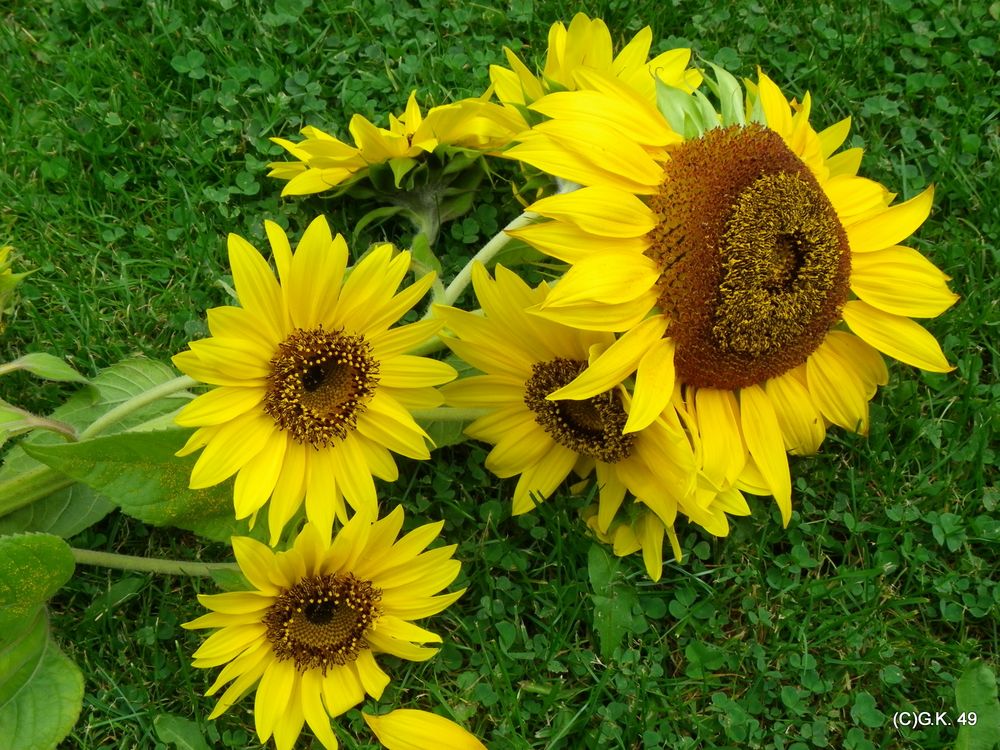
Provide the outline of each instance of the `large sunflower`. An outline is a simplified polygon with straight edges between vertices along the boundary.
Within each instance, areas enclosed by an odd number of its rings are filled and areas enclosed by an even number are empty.
[[[390,329],[428,291],[433,273],[395,294],[411,263],[408,251],[395,254],[390,244],[376,247],[345,276],[349,249],[340,234],[333,238],[324,217],[311,222],[294,253],[283,230],[271,221],[265,224],[280,279],[280,285],[260,253],[241,237],[229,235],[229,257],[240,306],[209,309],[207,322],[213,337],[190,343],[190,349],[173,357],[174,364],[189,376],[217,387],[193,400],[175,419],[180,425],[198,427],[179,456],[204,448],[189,478],[192,489],[208,487],[236,474],[234,500],[237,519],[253,515],[270,499],[268,518],[272,545],[305,498],[307,516],[329,535],[335,516],[346,521],[344,497],[353,508],[374,514],[377,504],[372,475],[393,482],[398,472],[389,450],[416,459],[428,459],[427,437],[407,409],[434,407],[442,401],[434,387],[455,377],[454,369],[440,361],[404,354],[433,335],[441,324],[431,320]]]
[[[482,99],[471,98],[433,108],[423,117],[414,92],[410,96],[404,113],[398,117],[389,115],[389,129],[379,128],[361,115],[354,115],[348,125],[355,144],[350,145],[310,125],[301,130],[304,140],[296,142],[281,138],[271,138],[299,161],[270,163],[268,176],[288,181],[282,191],[282,196],[312,194],[332,189],[362,177],[372,165],[389,164],[398,183],[402,175],[415,165],[417,159],[443,145],[485,151],[505,146],[523,127],[521,121],[502,107]]]
[[[880,183],[857,176],[861,149],[837,150],[849,134],[849,118],[818,133],[809,124],[811,99],[791,103],[765,74],[749,92],[746,111],[733,79],[719,75],[723,115],[705,114],[706,101],[661,87],[661,112],[613,79],[590,72],[593,104],[559,120],[560,129],[533,135],[531,154],[510,153],[541,169],[586,185],[580,190],[543,199],[528,208],[549,220],[511,233],[572,266],[537,312],[548,319],[595,330],[627,331],[607,355],[594,361],[585,376],[551,398],[586,399],[636,370],[635,402],[628,429],[637,430],[659,415],[674,395],[663,383],[681,383],[680,411],[703,448],[701,467],[712,482],[735,481],[745,471],[777,499],[785,524],[789,520],[791,487],[786,452],[809,453],[819,448],[828,423],[866,432],[869,401],[888,375],[880,352],[933,372],[951,370],[934,337],[909,317],[936,317],[958,299],[946,288],[947,277],[914,249],[900,245],[929,215],[932,189],[898,205]],[[660,312],[661,326],[637,325],[653,312]],[[675,132],[692,130],[680,144]],[[532,107],[546,111],[545,98]]]
[[[544,303],[550,288],[544,283],[533,289],[512,272],[498,265],[495,280],[477,263],[471,277],[483,315],[435,306],[435,311],[457,338],[444,337],[445,342],[460,358],[484,373],[451,383],[442,390],[449,405],[486,408],[490,411],[467,426],[466,435],[495,445],[486,458],[486,467],[500,477],[519,476],[513,495],[513,514],[523,514],[548,497],[572,471],[581,477],[596,476],[599,500],[595,523],[599,532],[607,532],[618,513],[643,516],[648,509],[648,524],[643,524],[644,556],[650,577],[658,580],[662,565],[661,544],[666,533],[678,560],[682,556],[673,525],[679,512],[719,536],[729,532],[725,512],[744,514],[750,512],[738,491],[699,495],[694,452],[677,416],[657,415],[639,430],[623,435],[634,401],[619,381],[583,400],[550,400],[551,394],[566,386],[587,368],[589,360],[614,343],[613,334],[570,327],[529,314],[528,309]],[[629,492],[642,505],[637,509],[624,502]]]
[[[400,507],[374,523],[366,512],[357,512],[330,543],[318,527],[308,523],[287,551],[277,553],[251,538],[233,537],[235,558],[253,590],[198,596],[200,602],[212,612],[183,625],[186,629],[219,628],[193,654],[194,667],[211,668],[225,665],[207,694],[211,696],[228,683],[209,719],[217,718],[256,685],[254,713],[256,731],[262,743],[273,735],[278,750],[292,748],[305,722],[327,750],[339,747],[329,719],[362,702],[366,693],[378,699],[391,679],[376,662],[375,653],[385,653],[405,660],[422,661],[434,656],[437,649],[416,644],[439,643],[441,637],[410,622],[441,612],[462,595],[462,591],[438,595],[458,574],[461,563],[451,558],[455,545],[423,551],[440,534],[441,522],[422,526],[396,541],[404,518]]]

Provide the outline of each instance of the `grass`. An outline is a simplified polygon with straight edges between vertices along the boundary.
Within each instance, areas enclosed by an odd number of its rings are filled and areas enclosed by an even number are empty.
[[[445,448],[427,464],[409,467],[386,495],[407,504],[409,520],[445,518],[444,539],[458,543],[467,595],[430,625],[446,638],[439,657],[416,667],[385,660],[394,680],[381,703],[441,709],[476,732],[494,750],[532,748],[949,748],[957,726],[895,730],[889,717],[899,710],[955,711],[954,682],[971,659],[997,662],[1000,585],[995,563],[1000,532],[997,479],[997,237],[1000,233],[996,180],[1000,151],[995,98],[999,6],[984,1],[835,3],[791,7],[769,0],[714,4],[609,1],[584,7],[606,19],[619,40],[652,24],[656,49],[685,44],[739,75],[752,75],[758,63],[789,92],[812,91],[817,126],[853,116],[852,144],[867,149],[862,173],[909,197],[933,182],[936,206],[915,244],[948,274],[962,301],[929,327],[958,369],[949,375],[924,374],[896,363],[874,403],[868,439],[832,431],[819,457],[794,460],[796,511],[786,531],[767,499],[723,541],[682,528],[689,559],[650,584],[638,559],[625,559],[613,580],[627,612],[624,644],[603,660],[594,624],[588,541],[574,512],[585,500],[565,495],[523,518],[509,518],[510,485],[484,474],[481,447]],[[375,119],[402,108],[412,88],[426,105],[482,91],[504,44],[538,61],[549,24],[578,10],[568,3],[516,0],[503,4],[280,1],[266,4],[183,0],[62,0],[19,6],[0,17],[0,47],[8,72],[1,80],[0,244],[12,244],[33,275],[22,285],[19,310],[6,330],[4,360],[33,350],[59,353],[87,375],[135,352],[162,360],[204,332],[204,309],[226,302],[224,236],[233,231],[260,243],[264,217],[300,230],[317,211],[348,231],[362,209],[317,199],[282,201],[263,165],[281,152],[266,139],[312,123],[340,133],[354,111]],[[178,627],[201,611],[192,595],[215,588],[207,582],[83,568],[55,600],[53,617],[59,641],[84,670],[87,688],[83,714],[64,748],[162,748],[152,721],[164,712],[196,719],[214,748],[256,748],[249,700],[210,724],[209,676],[188,666],[200,638]],[[77,546],[167,557],[225,559],[226,548],[113,515],[72,541]],[[0,381],[1,398],[44,413],[69,390],[14,374]],[[482,208],[445,237],[445,255],[454,261],[506,219]],[[356,718],[343,718],[340,734],[347,748],[367,747],[368,732]],[[360,244],[407,231],[388,223],[362,232]]]

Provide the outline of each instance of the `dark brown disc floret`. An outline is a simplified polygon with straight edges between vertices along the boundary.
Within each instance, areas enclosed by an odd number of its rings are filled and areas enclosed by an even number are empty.
[[[588,367],[585,361],[557,358],[549,361],[535,363],[532,368],[532,376],[526,381],[524,402],[533,413],[535,420],[554,441],[575,452],[608,463],[616,463],[629,457],[635,440],[635,434],[622,435],[627,418],[619,393],[614,389],[583,400],[548,400],[547,396],[572,381]]]
[[[325,447],[337,438],[342,439],[356,427],[358,417],[365,411],[379,381],[379,364],[373,355],[372,346],[363,335],[350,335],[340,331],[330,331],[320,327],[310,330],[296,329],[281,343],[270,363],[269,387],[263,401],[263,411],[273,418],[278,428],[288,431],[297,442],[309,444],[316,448]]]
[[[657,289],[660,308],[672,319],[670,333],[677,345],[675,364],[682,383],[702,387],[732,389],[766,381],[804,363],[838,320],[848,294],[850,255],[847,237],[834,208],[811,171],[776,132],[757,124],[716,129],[678,147],[665,167],[664,179],[650,206],[659,214],[659,224],[650,233],[648,255],[663,267]]]
[[[348,574],[308,576],[282,592],[267,611],[262,621],[266,628],[266,636],[277,660],[293,659],[299,672],[318,667],[325,673],[331,665],[344,665],[355,661],[361,651],[370,647],[364,636],[381,615],[379,604],[382,592],[369,582]]]

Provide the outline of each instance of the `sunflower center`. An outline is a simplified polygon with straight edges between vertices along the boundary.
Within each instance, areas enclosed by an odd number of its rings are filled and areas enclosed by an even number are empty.
[[[834,208],[807,166],[789,149],[777,133],[759,125],[715,129],[678,147],[665,167],[664,181],[650,203],[661,219],[650,233],[647,254],[663,268],[657,287],[659,307],[672,318],[671,333],[677,344],[675,365],[682,382],[694,386],[727,389],[743,387],[775,377],[804,362],[838,320],[849,289],[850,255],[847,237]]]
[[[370,648],[364,636],[382,613],[378,605],[382,591],[372,586],[371,582],[359,580],[351,574],[312,576],[304,579],[282,592],[268,610],[262,620],[267,629],[266,636],[278,660],[293,659],[299,672],[316,667],[325,671],[330,665],[343,665],[354,661],[363,649]]]
[[[554,441],[575,452],[608,463],[616,463],[627,458],[631,453],[635,438],[633,434],[623,435],[622,430],[628,418],[617,391],[611,390],[585,400],[547,400],[547,396],[575,379],[588,366],[585,361],[557,358],[553,360],[533,364],[531,377],[526,381],[524,402],[533,413],[535,420]]]
[[[379,366],[372,354],[371,344],[361,335],[349,335],[339,331],[328,331],[320,327],[311,330],[297,329],[279,344],[278,350],[270,362],[269,386],[263,402],[264,412],[273,418],[278,428],[288,431],[297,442],[309,444],[316,448],[328,446],[335,438],[343,439],[356,426],[358,417],[365,411],[379,381]]]

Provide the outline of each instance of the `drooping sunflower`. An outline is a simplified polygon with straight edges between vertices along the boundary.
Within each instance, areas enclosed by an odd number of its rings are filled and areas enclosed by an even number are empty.
[[[576,13],[568,28],[558,21],[550,27],[545,63],[541,75],[535,75],[515,53],[507,47],[502,48],[511,68],[490,65],[490,76],[497,98],[503,103],[514,106],[531,104],[551,92],[569,91],[589,86],[575,75],[582,70],[592,70],[616,78],[650,102],[655,101],[655,83],[656,79],[691,92],[701,84],[701,72],[689,67],[691,49],[671,49],[648,60],[652,37],[651,27],[644,27],[615,55],[610,30],[601,18],[590,19],[585,13]]]
[[[461,379],[442,388],[447,402],[453,406],[486,408],[490,411],[467,426],[465,434],[493,445],[484,465],[499,477],[518,476],[512,504],[513,514],[525,513],[550,496],[572,472],[582,477],[595,476],[598,488],[597,528],[605,533],[625,504],[628,493],[655,515],[648,539],[658,530],[658,547],[651,542],[646,560],[649,576],[658,580],[662,566],[661,543],[665,532],[678,559],[682,556],[673,526],[679,512],[719,536],[728,532],[725,513],[749,513],[741,494],[696,495],[695,455],[678,418],[660,414],[637,431],[624,433],[634,402],[620,381],[582,400],[551,400],[550,395],[572,382],[587,368],[589,359],[615,342],[611,333],[578,329],[532,315],[528,310],[543,303],[550,289],[544,282],[533,289],[512,272],[498,264],[495,280],[477,263],[471,277],[483,315],[437,306],[435,312],[455,336],[443,338],[456,355],[485,374]]]
[[[432,657],[438,649],[417,644],[440,643],[441,637],[411,622],[441,612],[465,592],[438,594],[459,574],[460,562],[451,559],[455,545],[423,551],[440,533],[442,522],[424,525],[397,540],[404,519],[400,506],[375,523],[367,513],[358,511],[330,543],[316,526],[307,523],[288,551],[276,552],[248,537],[233,537],[234,556],[253,590],[198,596],[200,602],[211,612],[183,625],[187,629],[218,628],[192,655],[195,668],[224,667],[206,694],[211,696],[227,685],[209,719],[217,718],[256,685],[254,715],[256,732],[263,743],[273,736],[278,750],[292,748],[305,722],[327,750],[339,747],[329,721],[362,701],[367,693],[378,700],[390,679],[374,658],[380,652],[415,662]]]
[[[625,332],[610,355],[595,360],[584,378],[550,396],[557,399],[587,399],[630,372],[636,372],[635,401],[628,430],[638,430],[667,407],[673,395],[663,384],[682,384],[681,412],[702,448],[700,468],[712,482],[733,482],[747,470],[776,499],[786,524],[791,512],[791,486],[786,453],[813,453],[823,440],[827,423],[866,432],[869,401],[888,375],[881,353],[934,373],[951,370],[934,337],[910,317],[936,317],[958,299],[946,286],[947,277],[914,249],[900,245],[929,216],[932,188],[898,205],[885,186],[857,175],[862,152],[855,148],[835,153],[850,132],[849,118],[817,133],[809,123],[811,98],[790,102],[763,73],[744,101],[733,78],[717,70],[722,112],[706,112],[707,99],[660,87],[660,111],[608,76],[587,72],[593,103],[562,119],[561,129],[533,135],[531,154],[508,153],[546,171],[585,185],[581,190],[542,199],[528,209],[550,220],[511,233],[572,266],[536,312],[548,319],[595,330]],[[652,313],[660,313],[661,327],[638,325]],[[544,112],[544,98],[532,107]]]
[[[419,157],[433,152],[440,146],[450,146],[486,152],[509,144],[513,135],[523,129],[520,120],[502,107],[481,98],[470,98],[432,108],[424,118],[416,99],[416,92],[411,92],[404,114],[398,117],[389,115],[389,129],[379,128],[361,115],[353,115],[348,128],[354,140],[353,146],[310,125],[301,130],[304,140],[295,142],[282,138],[271,138],[273,142],[285,148],[298,161],[270,163],[268,176],[288,181],[281,192],[283,196],[312,194],[332,189],[364,176],[372,165],[389,164],[397,181],[416,164]]]
[[[391,245],[377,246],[345,276],[349,249],[340,234],[333,238],[325,219],[319,216],[306,230],[294,254],[284,230],[272,222],[265,223],[280,283],[260,253],[241,237],[229,235],[228,247],[235,288],[241,305],[208,310],[210,338],[193,342],[172,360],[183,373],[216,387],[192,401],[176,417],[177,424],[198,428],[178,455],[205,448],[191,472],[191,488],[214,486],[236,473],[234,500],[237,519],[254,515],[270,499],[268,516],[271,544],[276,544],[283,528],[304,500],[308,518],[329,535],[335,516],[346,521],[345,499],[353,508],[375,514],[377,503],[372,475],[393,482],[399,474],[389,450],[414,459],[428,459],[427,435],[416,423],[407,409],[435,407],[442,399],[434,387],[452,379],[457,373],[445,363],[404,353],[426,341],[441,325],[432,320],[391,328],[424,295],[434,279],[431,273],[396,294],[410,264],[409,252],[395,253]]]

